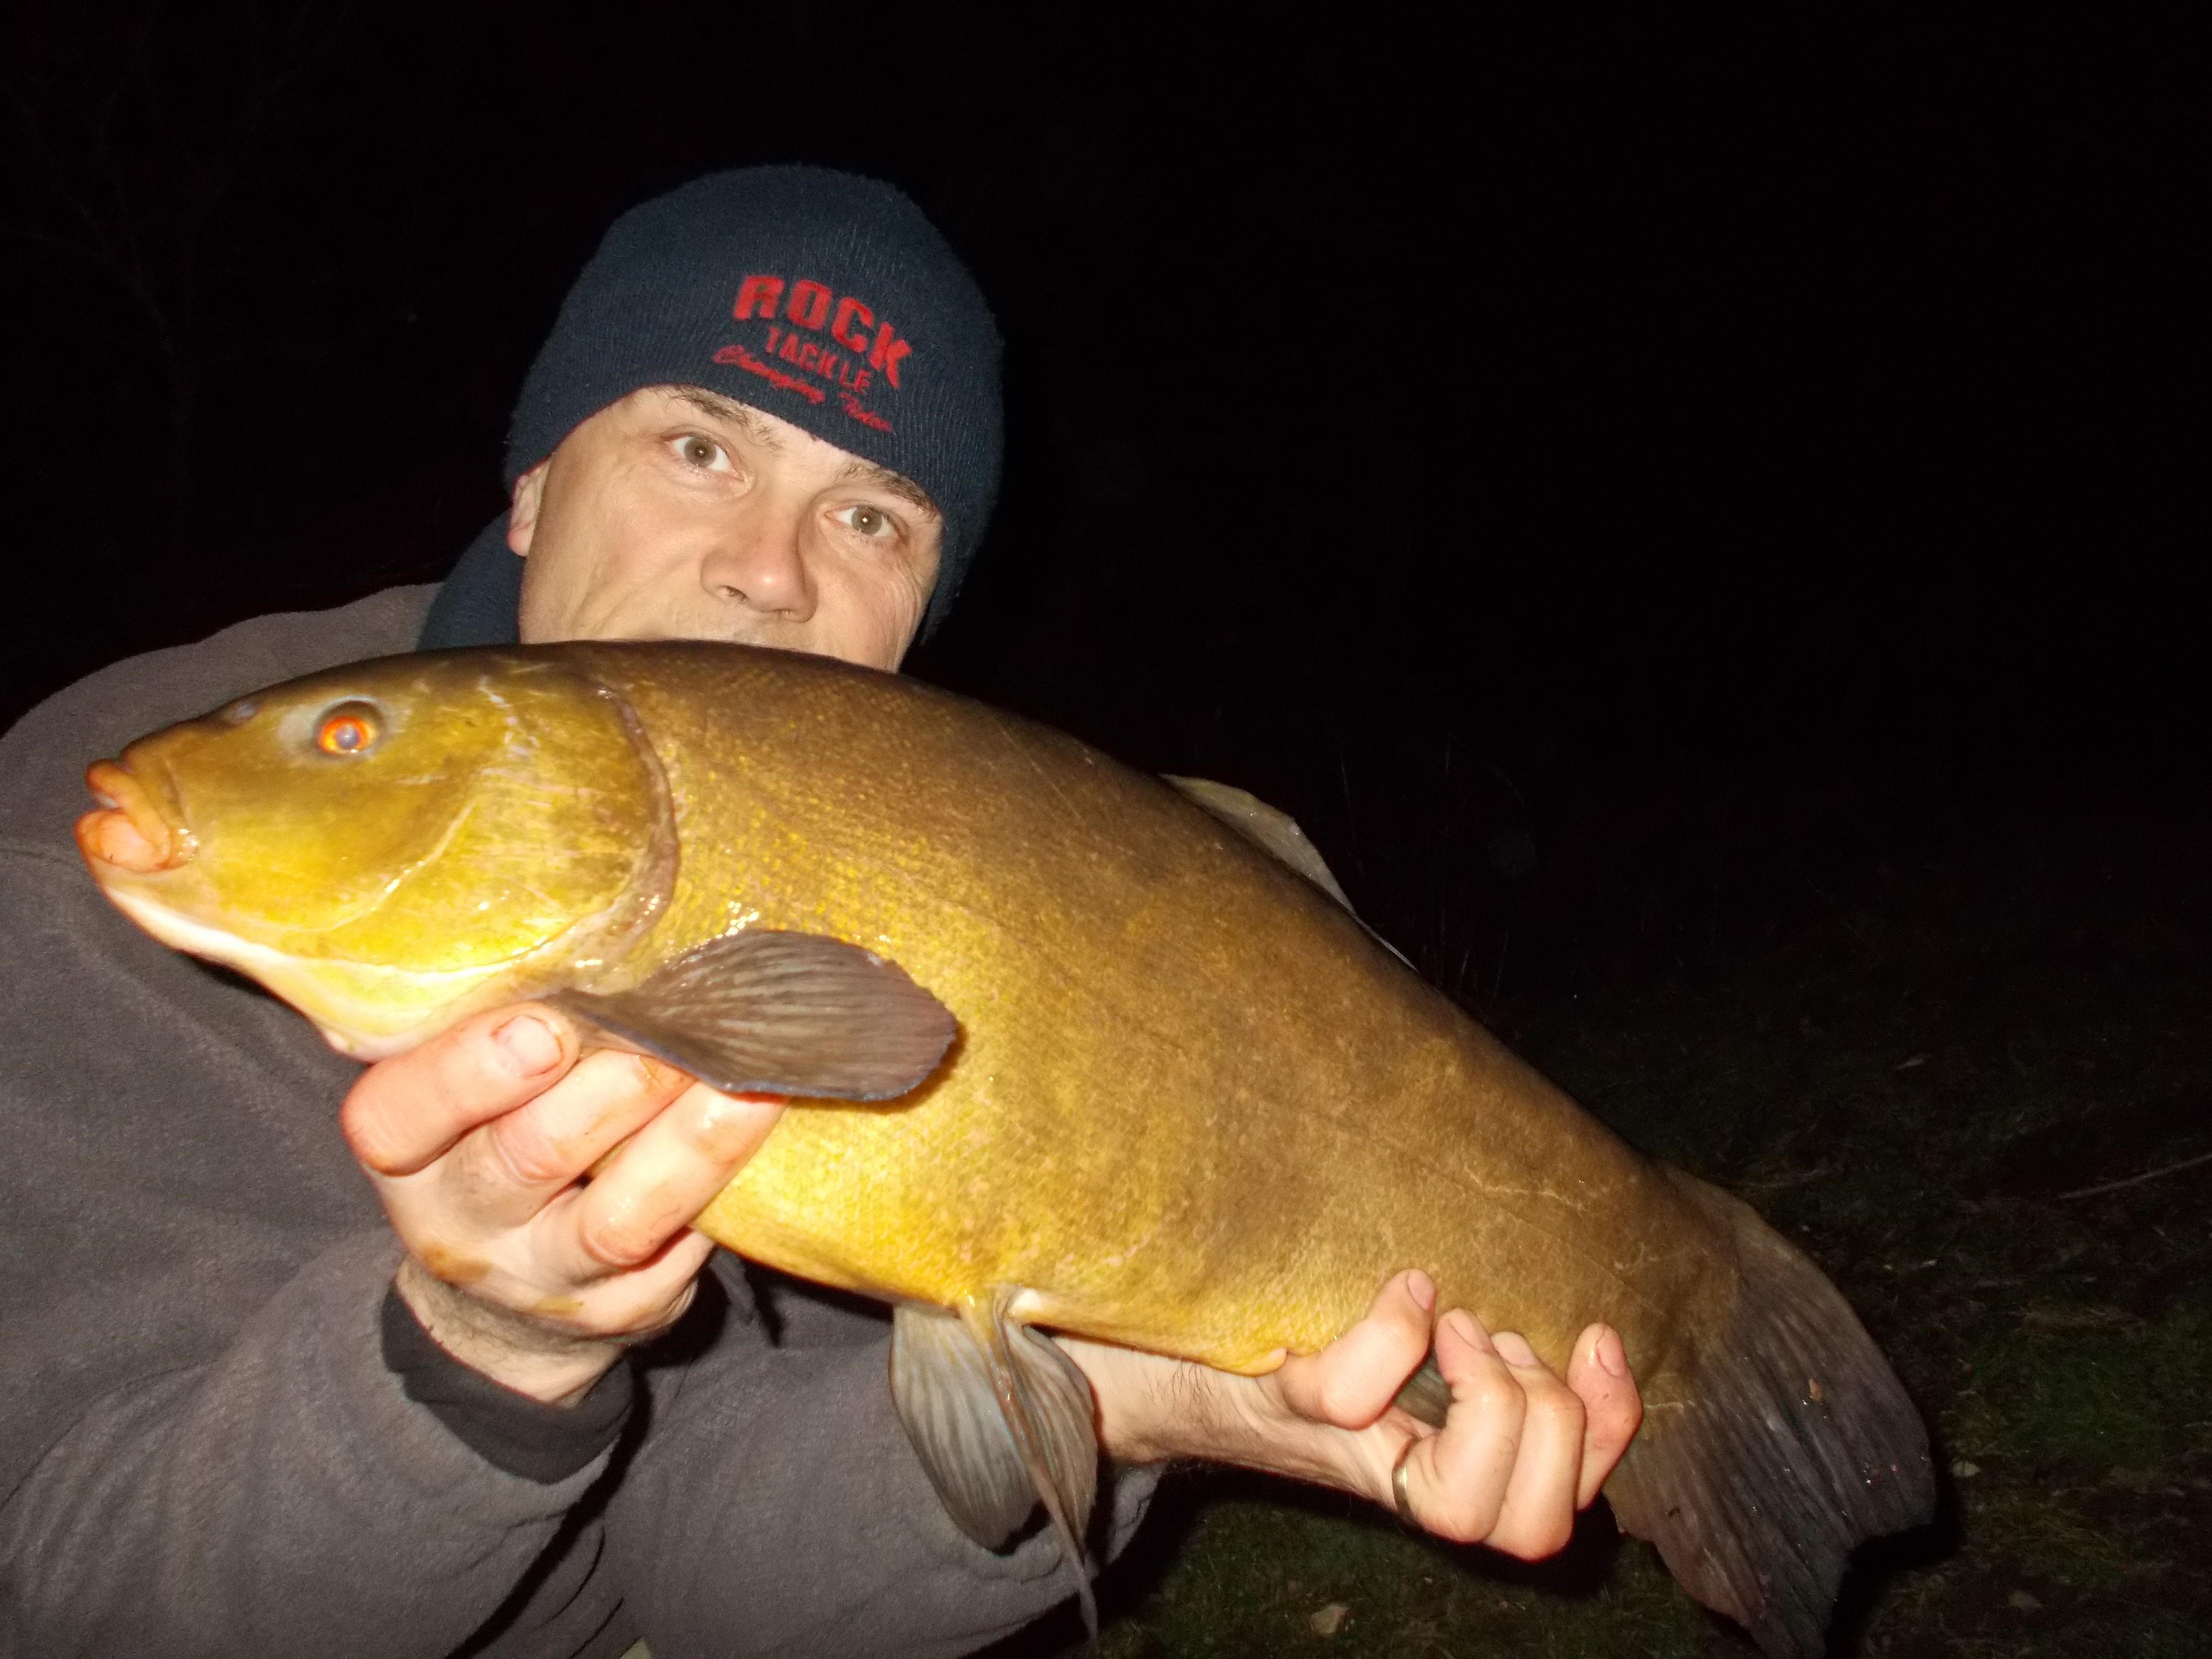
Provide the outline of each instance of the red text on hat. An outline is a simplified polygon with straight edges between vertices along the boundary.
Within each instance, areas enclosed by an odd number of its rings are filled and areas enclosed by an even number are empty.
[[[776,319],[781,303],[781,321],[817,334],[826,327],[832,338],[857,356],[865,352],[866,362],[895,389],[901,386],[900,363],[912,354],[910,343],[898,337],[891,323],[879,320],[872,308],[854,296],[837,297],[828,285],[807,277],[788,283],[780,276],[753,273],[743,278],[732,311],[738,320]],[[875,331],[872,340],[866,331],[872,326]]]

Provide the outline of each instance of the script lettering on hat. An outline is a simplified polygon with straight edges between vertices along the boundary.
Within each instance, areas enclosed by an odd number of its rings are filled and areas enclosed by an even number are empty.
[[[792,392],[818,405],[826,399],[823,389],[786,374],[771,364],[763,363],[742,346],[733,344],[721,347],[714,354],[713,361],[718,363],[738,367],[759,376],[781,390]]]
[[[763,360],[774,359],[830,383],[848,416],[878,431],[893,429],[882,415],[864,406],[860,398],[879,376],[892,390],[901,388],[901,364],[912,355],[911,344],[865,301],[854,295],[839,296],[828,285],[809,277],[792,280],[768,274],[749,274],[742,279],[732,310],[736,320],[757,322],[764,330],[757,354],[739,344],[726,345],[714,353],[714,361],[742,368],[784,390],[796,392],[817,404],[824,401],[824,390]]]

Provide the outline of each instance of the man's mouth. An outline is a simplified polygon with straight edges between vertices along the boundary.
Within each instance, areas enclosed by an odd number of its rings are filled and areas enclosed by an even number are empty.
[[[118,762],[101,761],[87,769],[86,783],[98,806],[80,817],[74,829],[80,853],[96,871],[104,864],[143,876],[175,869],[190,861],[193,851],[190,836],[161,811],[141,781]]]

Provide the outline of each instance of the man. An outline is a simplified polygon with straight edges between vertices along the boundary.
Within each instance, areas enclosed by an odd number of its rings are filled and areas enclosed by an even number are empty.
[[[805,169],[712,176],[625,216],[581,276],[522,392],[509,446],[512,507],[436,596],[403,589],[319,616],[270,617],[103,672],[33,712],[0,746],[1,1102],[9,1138],[3,1648],[9,1652],[614,1655],[642,1636],[657,1653],[957,1654],[1006,1632],[1065,1596],[1070,1585],[1048,1533],[999,1556],[974,1547],[946,1519],[891,1413],[881,1321],[787,1285],[756,1317],[754,1286],[686,1223],[772,1131],[778,1108],[723,1097],[649,1060],[581,1047],[564,1018],[538,1004],[495,1012],[363,1072],[326,1051],[296,1015],[139,937],[100,899],[68,847],[81,767],[143,730],[317,666],[424,644],[679,636],[817,651],[889,671],[951,603],[994,495],[999,453],[997,337],[973,281],[912,205],[884,185]],[[1443,1534],[1534,1557],[1557,1548],[1634,1432],[1639,1406],[1615,1335],[1593,1327],[1563,1382],[1515,1336],[1488,1337],[1409,1264],[1331,1348],[1252,1380],[1071,1340],[1098,1402],[1109,1549],[1137,1524],[1161,1460],[1181,1455],[1243,1462],[1360,1492]],[[1387,1407],[1431,1344],[1455,1399],[1445,1430],[1431,1435]]]

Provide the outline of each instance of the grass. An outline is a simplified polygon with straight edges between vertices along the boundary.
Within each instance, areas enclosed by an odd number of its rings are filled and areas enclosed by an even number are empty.
[[[2207,1651],[2212,1583],[2212,1164],[2080,1195],[2212,1151],[2212,1038],[2203,987],[2206,886],[2176,846],[2118,873],[2093,857],[2031,850],[1995,869],[1869,874],[1808,921],[1714,963],[1571,998],[1532,993],[1498,1020],[1524,1053],[1637,1142],[1741,1192],[1812,1253],[1844,1289],[1927,1413],[1946,1475],[1936,1525],[1863,1551],[1839,1611],[1833,1650],[1861,1656],[2178,1656]],[[1645,1545],[1618,1538],[1601,1508],[1563,1559],[1532,1569],[1404,1534],[1376,1510],[1254,1477],[1202,1471],[1169,1482],[1134,1554],[1107,1577],[1100,1659],[1285,1655],[1741,1656],[1749,1644],[1677,1591]],[[1064,1650],[1064,1625],[1009,1646],[1008,1656]]]

